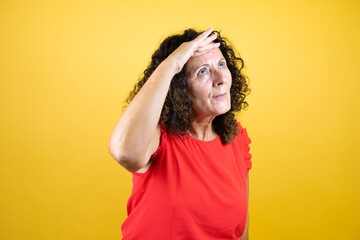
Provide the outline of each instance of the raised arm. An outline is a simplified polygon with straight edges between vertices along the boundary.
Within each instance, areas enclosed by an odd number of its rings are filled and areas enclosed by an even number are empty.
[[[131,172],[137,171],[147,165],[151,155],[155,152],[159,145],[160,133],[159,119],[171,81],[175,74],[179,73],[190,57],[203,54],[214,48],[219,47],[219,43],[211,43],[216,38],[216,34],[209,35],[213,29],[210,28],[204,32],[192,41],[183,43],[158,66],[134,98],[120,117],[114,128],[109,141],[109,151],[113,158],[126,169]]]

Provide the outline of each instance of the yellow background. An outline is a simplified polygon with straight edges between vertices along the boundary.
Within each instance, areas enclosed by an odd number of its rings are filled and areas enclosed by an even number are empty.
[[[152,53],[166,36],[193,27],[202,30],[212,26],[230,39],[245,61],[252,91],[248,98],[249,108],[241,113],[239,119],[246,128],[252,141],[251,148],[253,167],[250,173],[250,240],[277,239],[345,239],[352,240],[359,239],[360,193],[360,127],[359,71],[360,61],[360,1],[333,1],[144,1],[13,1],[0,1],[0,193],[0,239],[121,239],[120,227],[126,216],[126,203],[131,191],[131,175],[112,159],[107,148],[111,132],[121,112],[124,99],[148,63]]]

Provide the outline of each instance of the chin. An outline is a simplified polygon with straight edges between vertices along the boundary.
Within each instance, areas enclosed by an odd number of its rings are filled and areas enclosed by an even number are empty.
[[[227,106],[225,107],[221,109],[220,108],[218,112],[217,110],[217,115],[221,115],[227,113],[229,110],[230,112],[231,106]]]

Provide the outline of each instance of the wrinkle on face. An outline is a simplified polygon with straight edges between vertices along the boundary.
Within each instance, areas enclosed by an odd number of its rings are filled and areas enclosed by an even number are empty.
[[[230,109],[231,105],[230,98],[231,74],[229,70],[226,65],[226,62],[219,48],[217,48],[205,54],[190,58],[186,65],[186,71],[187,83],[191,99],[193,103],[193,110],[197,117],[208,117],[213,118],[218,115],[225,113]],[[213,98],[225,93],[226,93],[226,99],[220,99]],[[199,74],[203,69],[206,74]],[[223,65],[227,67],[224,68]]]

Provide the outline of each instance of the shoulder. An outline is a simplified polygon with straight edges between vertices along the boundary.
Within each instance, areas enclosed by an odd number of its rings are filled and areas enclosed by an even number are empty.
[[[238,120],[237,123],[239,131],[243,130],[243,128],[240,122]]]
[[[248,135],[246,127],[242,127],[244,126],[242,125],[241,124],[238,120],[237,124],[238,124],[239,133],[239,137],[240,137],[248,143],[251,143],[251,140]]]

